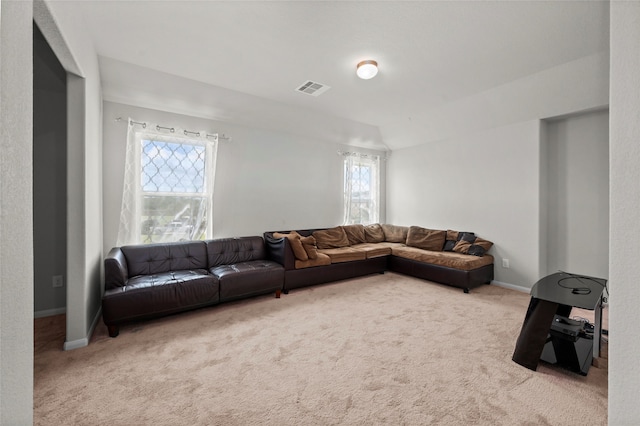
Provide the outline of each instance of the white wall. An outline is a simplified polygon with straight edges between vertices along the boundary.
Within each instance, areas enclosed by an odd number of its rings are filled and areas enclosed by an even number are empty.
[[[383,127],[383,141],[392,147],[416,145],[416,140],[398,140],[399,135],[405,135],[403,127],[408,126],[423,137],[422,141],[427,142],[461,137],[483,129],[499,127],[535,119],[553,117],[584,110],[606,106],[608,102],[608,86],[609,72],[607,51],[585,57],[515,80],[468,97],[450,102],[435,109],[415,113],[420,118],[397,124],[398,128],[388,125]]]
[[[213,229],[215,238],[239,236],[261,235],[266,231],[336,226],[342,223],[343,158],[336,152],[347,147],[322,140],[269,130],[253,128],[167,112],[104,101],[104,142],[103,159],[104,181],[104,253],[116,244],[121,203],[128,118],[155,123],[165,126],[224,133],[232,136],[232,141],[221,140],[219,144],[214,193]],[[376,152],[359,148],[363,152]]]
[[[541,159],[548,163],[548,181],[545,189],[548,191],[547,215],[548,221],[545,250],[547,258],[547,274],[562,270],[592,276],[608,278],[609,244],[609,118],[608,111],[604,110],[575,115],[548,122],[547,136],[541,143],[547,145],[547,155]]]
[[[640,272],[640,245],[631,242],[640,234],[640,126],[640,100],[637,93],[640,83],[640,8],[640,2],[611,1],[611,22],[610,155],[610,269],[609,282],[611,294],[610,303],[609,392],[609,425],[640,425],[640,406],[638,402],[638,385],[640,381],[640,341],[637,330],[640,323],[640,293],[638,284]]]
[[[436,229],[449,229],[474,232],[479,236],[495,243],[490,252],[496,257],[495,280],[522,287],[530,287],[539,277],[539,184],[540,126],[537,120],[482,131],[466,136],[395,151],[388,162],[387,199],[387,222],[400,225],[416,225]],[[501,267],[501,258],[509,258],[510,270]]]
[[[0,219],[0,425],[30,425],[33,421],[33,239],[32,216],[32,51],[32,4],[29,0],[20,2],[0,0]]]

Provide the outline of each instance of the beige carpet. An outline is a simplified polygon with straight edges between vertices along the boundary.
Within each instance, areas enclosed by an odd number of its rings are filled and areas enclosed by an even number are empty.
[[[72,351],[62,352],[63,333],[54,331],[56,318],[43,319],[37,326],[35,348],[34,420],[37,425],[527,425],[605,425],[607,421],[607,369],[592,367],[586,377],[548,365],[541,365],[535,373],[510,361],[529,299],[527,294],[487,285],[465,294],[460,290],[392,273],[388,273],[297,290],[279,299],[266,296],[122,327],[119,338],[107,338],[105,325],[100,324],[89,346]]]

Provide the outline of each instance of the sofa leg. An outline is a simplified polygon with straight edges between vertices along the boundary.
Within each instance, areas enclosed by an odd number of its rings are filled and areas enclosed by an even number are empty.
[[[119,326],[114,325],[111,325],[107,326],[109,336],[113,338],[117,337],[119,334]]]
[[[280,298],[281,296],[281,291],[279,288],[277,291],[276,289],[275,296],[276,298]]]
[[[465,294],[468,294],[470,291],[470,289],[468,288],[464,288],[463,290]]]
[[[285,295],[288,294],[289,294],[289,290],[288,289],[284,289],[282,290]]]

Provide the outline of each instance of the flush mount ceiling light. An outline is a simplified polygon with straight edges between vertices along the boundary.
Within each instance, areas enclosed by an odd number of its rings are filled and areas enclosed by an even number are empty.
[[[373,60],[365,60],[358,63],[356,72],[359,78],[364,79],[371,79],[376,75],[378,71],[377,62]]]

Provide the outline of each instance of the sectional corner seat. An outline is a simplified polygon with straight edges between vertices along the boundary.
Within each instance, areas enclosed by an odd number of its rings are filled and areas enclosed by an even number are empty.
[[[493,244],[489,241],[479,238],[474,233],[449,230],[433,230],[416,226],[399,226],[387,224],[337,226],[332,228],[264,233],[269,258],[285,267],[283,292],[302,287],[376,273],[383,273],[388,270],[460,288],[467,294],[470,289],[492,282],[494,275],[493,256],[486,253]]]
[[[147,319],[252,296],[274,292],[279,297],[284,279],[284,267],[268,259],[265,243],[261,235],[253,237],[227,238],[214,240],[125,246],[112,248],[105,259],[105,290],[102,300],[102,316],[111,337],[118,336],[120,325],[127,322]]]

